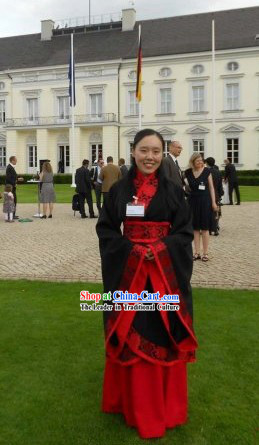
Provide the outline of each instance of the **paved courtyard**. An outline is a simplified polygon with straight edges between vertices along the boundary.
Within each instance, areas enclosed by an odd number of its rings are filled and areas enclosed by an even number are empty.
[[[8,224],[0,219],[0,240],[1,244],[0,269],[0,279],[18,279],[70,281],[101,282],[101,271],[97,237],[95,230],[96,219],[79,219],[78,212],[75,218],[69,204],[56,204],[53,219],[41,220],[34,218],[33,222]],[[223,206],[220,237],[210,237],[210,260],[207,264],[200,261],[195,262],[192,282],[194,286],[231,288],[244,288],[259,289],[259,203],[242,203],[242,206]],[[36,204],[19,204],[18,209],[19,217],[31,217],[36,211]]]

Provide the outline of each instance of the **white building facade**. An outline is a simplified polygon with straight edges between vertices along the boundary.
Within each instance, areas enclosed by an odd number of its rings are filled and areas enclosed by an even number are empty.
[[[259,49],[251,38],[251,46],[236,48],[216,49],[215,64],[216,101],[215,108],[215,145],[213,150],[212,119],[212,57],[211,50],[166,54],[145,55],[145,34],[143,36],[142,97],[142,128],[152,128],[161,132],[166,142],[166,156],[169,142],[174,139],[181,141],[184,148],[180,160],[181,167],[185,168],[192,153],[197,150],[206,156],[214,156],[218,165],[222,167],[223,161],[228,156],[239,170],[259,169]],[[33,66],[27,67],[0,70],[0,172],[4,173],[10,155],[17,155],[17,170],[21,173],[37,173],[40,159],[50,159],[55,173],[57,170],[61,160],[66,174],[72,172],[71,134],[71,110],[69,106],[68,74],[68,64]],[[135,97],[136,79],[136,58],[119,57],[93,61],[77,62],[77,41],[75,38],[76,86],[74,168],[80,166],[83,159],[89,159],[91,163],[101,155],[104,159],[111,154],[116,162],[122,156],[129,165],[132,142],[138,129],[138,104]],[[123,11],[122,29],[115,31],[127,35],[136,28],[134,9]],[[49,21],[44,21],[41,36],[43,41],[52,39],[53,27]],[[102,31],[96,33],[100,39]],[[259,16],[259,8],[246,8],[256,9]],[[63,39],[62,35],[54,39]]]

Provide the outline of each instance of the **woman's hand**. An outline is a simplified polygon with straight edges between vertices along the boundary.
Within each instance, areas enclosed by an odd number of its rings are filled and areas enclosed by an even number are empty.
[[[218,211],[218,207],[216,203],[213,203],[212,206],[213,211],[216,211],[214,212]]]
[[[145,259],[149,260],[151,260],[149,261],[154,260],[154,255],[151,249],[149,247],[145,255]]]

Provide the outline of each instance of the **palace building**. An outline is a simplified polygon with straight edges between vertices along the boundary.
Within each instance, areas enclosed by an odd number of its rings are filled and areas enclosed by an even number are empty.
[[[89,159],[91,163],[100,156],[113,155],[115,163],[122,156],[129,165],[132,140],[138,129],[138,104],[135,97],[136,79],[136,62],[138,46],[138,24],[142,26],[142,128],[150,127],[160,131],[166,140],[166,155],[169,141],[173,139],[180,140],[184,148],[180,161],[181,167],[185,168],[192,153],[197,150],[206,156],[215,156],[217,165],[222,166],[224,158],[229,157],[238,169],[257,169],[259,165],[259,7],[247,8],[150,20],[136,21],[136,11],[132,8],[123,10],[118,19],[90,25],[66,23],[62,27],[51,20],[41,21],[41,33],[9,37],[0,39],[0,171],[3,175],[10,154],[18,157],[17,170],[21,173],[37,173],[40,159],[50,159],[56,173],[61,160],[66,173],[71,172],[72,165],[71,146],[71,111],[69,104],[68,66],[70,51],[70,33],[74,34],[75,84],[76,91],[74,168],[80,167],[82,159]],[[212,61],[212,18],[215,24],[215,71],[213,76]],[[216,101],[213,107],[213,84],[216,91]]]

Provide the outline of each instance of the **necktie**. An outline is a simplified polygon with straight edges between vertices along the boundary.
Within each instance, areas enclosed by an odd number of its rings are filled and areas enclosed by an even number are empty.
[[[177,159],[175,161],[176,166],[177,166],[180,177],[182,182],[183,182],[183,179],[182,172],[179,166]]]

